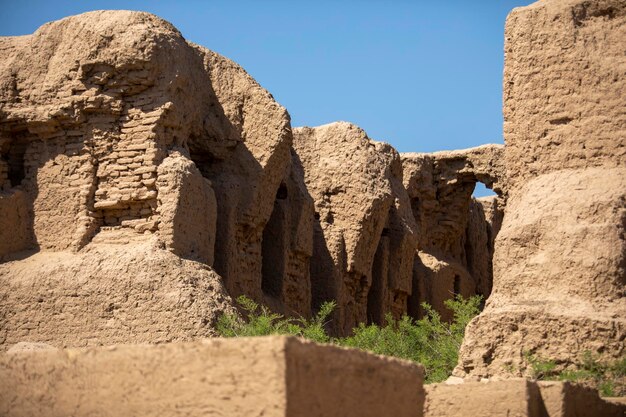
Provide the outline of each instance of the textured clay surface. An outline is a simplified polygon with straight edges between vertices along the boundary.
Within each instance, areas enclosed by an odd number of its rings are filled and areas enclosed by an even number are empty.
[[[424,417],[442,417],[465,416],[498,417],[502,416],[523,417],[622,417],[626,411],[626,406],[613,403],[600,398],[596,391],[566,382],[539,382],[522,379],[510,379],[485,382],[468,382],[457,384],[434,384],[426,385],[426,399],[424,411]]]
[[[212,322],[228,301],[224,285],[233,296],[244,292],[263,302],[261,237],[274,209],[281,182],[290,188],[286,245],[281,262],[291,267],[284,291],[296,301],[287,303],[290,314],[310,314],[308,268],[298,268],[298,262],[308,265],[312,244],[312,201],[303,196],[301,180],[291,167],[289,115],[242,68],[215,53],[186,42],[172,25],[148,13],[119,11],[92,12],[50,23],[29,36],[0,38],[0,220],[0,277],[4,289],[1,297],[2,343],[45,341],[59,346],[119,343],[127,340],[156,342],[210,335]]]
[[[421,417],[424,400],[423,367],[408,362],[372,355],[361,351],[318,345],[293,338],[268,337],[262,338],[213,339],[191,343],[177,343],[157,345],[121,345],[102,348],[24,352],[0,355],[0,414],[9,417],[43,415],[51,417],[62,416],[224,416],[375,417],[388,414],[400,417]]]
[[[75,347],[119,343],[153,343],[195,339],[214,335],[212,326],[219,315],[230,308],[231,303],[219,276],[207,266],[195,261],[183,259],[168,251],[157,248],[158,240],[151,235],[137,235],[133,232],[110,231],[101,233],[78,254],[63,252],[40,252],[24,258],[0,264],[0,284],[3,288],[0,298],[0,340],[2,350],[18,342],[43,342],[58,347]]]
[[[402,165],[398,153],[388,144],[372,141],[363,130],[349,123],[340,122],[313,128],[299,128],[294,130],[294,149],[302,165],[306,186],[315,203],[314,246],[311,278],[314,306],[328,300],[337,300],[339,308],[333,322],[339,333],[346,334],[360,322],[383,322],[385,312],[393,312],[396,317],[406,312],[408,298],[412,291],[412,267],[416,244],[416,225],[412,215],[408,195],[402,184]]]
[[[623,108],[626,89],[624,42],[626,35],[626,1],[566,1],[543,1],[512,11],[507,20],[506,29],[504,89],[505,149],[509,196],[501,229],[495,242],[493,290],[485,310],[468,326],[456,375],[491,376],[522,372],[526,364],[523,356],[529,352],[539,357],[555,360],[562,368],[581,361],[583,352],[588,351],[607,360],[620,359],[626,352],[626,240],[626,115]]]

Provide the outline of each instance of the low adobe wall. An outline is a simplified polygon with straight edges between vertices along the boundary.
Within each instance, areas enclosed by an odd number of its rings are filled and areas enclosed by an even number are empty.
[[[426,386],[426,398],[424,410],[424,417],[482,416],[481,417],[511,416],[528,417],[619,417],[626,413],[626,404],[619,404],[607,401],[599,397],[598,392],[592,389],[567,382],[547,381],[534,381],[523,379],[506,380],[485,382],[469,382],[458,384],[434,384]]]
[[[211,416],[215,415],[232,417],[271,416],[328,417],[421,416],[424,398],[422,367],[408,362],[377,356],[360,351],[320,345],[290,337],[267,337],[261,338],[212,339],[199,342],[156,345],[126,345],[80,350],[53,350],[0,355],[0,415],[10,417],[40,415],[53,416]]]

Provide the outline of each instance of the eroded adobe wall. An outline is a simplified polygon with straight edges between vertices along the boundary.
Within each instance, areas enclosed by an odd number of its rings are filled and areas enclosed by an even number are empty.
[[[505,142],[507,147],[506,161],[511,183],[517,188],[522,187],[524,182],[542,174],[564,169],[575,169],[598,166],[617,167],[626,165],[624,98],[626,82],[623,72],[624,65],[625,3],[620,0],[606,0],[590,1],[570,0],[564,1],[544,0],[523,8],[514,9],[507,18],[505,38],[504,99],[503,105]]]
[[[191,158],[206,178],[210,179],[216,192],[218,216],[216,235],[215,269],[224,279],[230,293],[234,295],[246,294],[261,302],[265,297],[262,290],[263,249],[262,245],[264,229],[274,210],[281,183],[287,181],[290,174],[291,157],[290,150],[292,139],[289,114],[237,64],[202,47],[193,46],[202,57],[204,68],[210,79],[211,86],[218,101],[213,107],[217,115],[208,114],[204,124],[208,130],[207,137],[190,138],[189,145]],[[222,148],[216,151],[205,146],[206,141],[219,143]],[[298,200],[297,190],[292,189],[292,193],[287,197]],[[276,262],[290,263],[289,259],[275,259]],[[299,278],[306,281],[306,276],[302,272]],[[287,234],[293,229],[285,228]]]
[[[466,230],[465,245],[467,268],[475,284],[475,291],[486,299],[490,296],[493,283],[493,259],[495,247],[495,240],[498,234],[503,220],[505,203],[502,198],[495,196],[473,199],[470,204],[469,218]]]
[[[187,43],[172,25],[152,15],[138,12],[107,11],[86,13],[42,26],[34,35],[0,39],[3,60],[0,64],[0,183],[0,223],[1,256],[8,259],[23,249],[80,253],[49,273],[48,280],[34,281],[30,292],[46,292],[57,281],[96,279],[85,269],[91,263],[110,262],[123,274],[134,269],[130,257],[112,261],[102,248],[109,244],[113,253],[124,245],[131,254],[139,245],[159,259],[162,249],[194,262],[190,268],[203,277],[207,265],[214,265],[233,295],[244,293],[265,302],[262,286],[262,239],[283,182],[289,189],[289,223],[284,227],[288,242],[284,253],[287,275],[283,299],[292,314],[309,315],[308,262],[311,252],[312,202],[303,190],[301,178],[291,168],[289,115],[243,69],[219,55]],[[3,285],[14,288],[14,297],[3,297],[3,310],[15,312],[6,315],[5,332],[13,332],[31,308],[42,308],[44,316],[56,317],[65,306],[63,284],[58,284],[60,300],[35,304],[19,277],[27,273],[19,261],[3,264]],[[72,299],[71,306],[99,305],[101,299],[125,292],[126,284],[110,275],[101,277],[105,289],[102,293],[86,291],[85,296]],[[133,322],[141,312],[140,284],[128,299],[124,314]],[[175,284],[176,276],[159,266],[153,272],[161,279],[152,284],[156,293]],[[8,336],[50,340],[45,319],[29,330]],[[196,334],[210,334],[212,320],[193,315],[181,315],[183,322],[200,323]],[[213,304],[223,291],[219,284],[206,284],[213,289],[201,297],[200,304]],[[93,321],[94,344],[105,343],[112,334],[97,330],[100,319]],[[204,287],[203,278],[193,278],[194,285]],[[122,322],[111,322],[114,335],[120,326]],[[155,296],[155,305],[168,302]],[[58,329],[73,327],[64,322]],[[174,328],[189,328],[179,322]],[[91,314],[101,314],[84,306]],[[13,303],[25,307],[16,310]]]
[[[284,178],[276,192],[272,213],[263,231],[262,246],[261,288],[265,304],[271,306],[273,310],[291,316],[308,317],[315,312],[312,308],[312,291],[310,277],[310,265],[313,253],[313,236],[314,208],[313,201],[304,182],[304,171],[298,156],[292,148],[290,152],[290,164]]]
[[[414,290],[409,302],[409,312],[417,318],[423,314],[421,303],[427,302],[446,319],[451,319],[451,313],[443,303],[457,293],[465,297],[478,294],[487,298],[491,291],[493,245],[502,216],[502,210],[506,197],[506,171],[504,165],[504,147],[500,145],[486,145],[465,150],[420,154],[410,153],[402,154],[404,173],[404,182],[411,202],[412,212],[418,224],[419,231],[418,244],[413,271]],[[495,190],[500,195],[487,199],[473,199],[472,194],[478,181]]]
[[[199,60],[172,26],[153,16],[144,13],[116,12],[95,12],[45,25],[32,35],[19,38],[19,46],[12,50],[2,69],[3,87],[0,126],[9,148],[8,159],[12,148],[20,152],[23,165],[21,181],[13,186],[24,190],[31,198],[35,244],[43,250],[77,249],[87,244],[102,227],[132,227],[156,219],[157,202],[155,185],[157,166],[166,155],[168,147],[182,139],[189,132],[169,133],[168,126],[173,124],[194,129],[194,124],[193,100],[182,100],[177,91],[186,80],[202,85]],[[187,75],[180,77],[173,61],[186,64]],[[158,220],[148,228],[156,231]],[[140,52],[137,44],[146,46]]]
[[[315,203],[313,260],[310,268],[313,307],[317,308],[324,301],[337,300],[338,308],[333,320],[334,330],[345,335],[360,322],[381,322],[386,311],[399,315],[406,311],[407,300],[412,290],[411,270],[416,237],[415,223],[411,215],[409,201],[402,183],[402,169],[399,155],[388,145],[370,140],[362,129],[348,123],[339,122],[314,128],[299,128],[294,130],[294,148],[303,168],[306,186]]]
[[[626,2],[610,0],[593,2],[548,0],[511,11],[506,24],[504,102],[506,157],[510,186],[503,224],[496,240],[493,291],[486,308],[468,327],[456,373],[484,376],[520,372],[526,365],[524,358],[527,353],[554,360],[563,368],[579,361],[586,350],[604,359],[623,358],[626,333],[626,269],[626,246],[624,239],[626,200],[626,119],[623,105],[626,88],[624,45],[626,37]]]
[[[0,352],[19,342],[42,342],[57,347],[73,347],[96,346],[119,343],[157,343],[194,340],[198,338],[214,336],[214,324],[220,315],[233,307],[220,277],[207,266],[191,260],[181,258],[166,250],[160,250],[155,236],[146,236],[123,230],[111,230],[100,233],[86,249],[76,254],[65,252],[42,252],[0,264],[0,280],[3,290],[0,296]]]

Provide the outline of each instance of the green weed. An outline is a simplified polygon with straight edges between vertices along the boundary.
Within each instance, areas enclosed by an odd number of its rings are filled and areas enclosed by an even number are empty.
[[[574,382],[593,387],[598,390],[601,396],[609,397],[626,395],[626,356],[613,362],[609,361],[601,361],[589,351],[583,353],[580,361],[572,365],[567,369],[558,370],[556,362],[552,360],[545,360],[529,353],[525,353],[525,357],[530,367],[530,377],[540,380],[556,380]]]

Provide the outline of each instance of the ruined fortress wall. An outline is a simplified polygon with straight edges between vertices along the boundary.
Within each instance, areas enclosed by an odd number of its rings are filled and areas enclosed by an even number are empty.
[[[444,301],[458,293],[466,296],[490,290],[488,219],[470,198],[475,182],[480,180],[503,195],[503,172],[500,165],[501,146],[488,146],[447,154],[423,155],[410,160],[398,154],[391,146],[371,140],[362,129],[344,122],[312,128],[291,129],[288,113],[237,64],[204,48],[187,42],[172,25],[148,13],[104,11],[83,14],[47,24],[30,36],[0,39],[0,147],[0,225],[0,257],[10,261],[0,265],[0,279],[14,293],[3,297],[5,343],[26,339],[70,346],[80,332],[65,336],[61,330],[85,324],[78,318],[64,315],[64,309],[89,311],[87,328],[99,335],[87,338],[88,345],[121,340],[114,335],[127,335],[123,320],[110,320],[106,296],[116,300],[134,280],[129,271],[138,271],[132,257],[120,257],[98,282],[85,284],[84,297],[63,298],[75,292],[71,283],[95,279],[91,271],[120,253],[134,254],[139,246],[160,260],[173,255],[188,263],[193,276],[219,276],[231,298],[244,294],[287,316],[311,317],[324,301],[338,301],[331,327],[338,334],[346,334],[360,322],[383,323],[388,312],[398,319],[404,312],[421,317],[420,302],[429,301],[445,316]],[[222,305],[224,288],[216,286],[191,316],[181,315],[190,336],[210,334],[214,316],[206,317],[202,306]],[[180,277],[164,270],[170,260],[145,269],[156,275],[154,309],[178,311],[163,296]],[[141,323],[142,283],[139,292],[112,309],[132,323]],[[40,263],[50,253],[50,266],[45,279],[24,281],[21,277],[42,272],[41,265],[16,259],[29,253]],[[426,253],[435,260],[417,272],[420,252]],[[168,328],[154,340],[182,337]],[[208,282],[196,278],[190,297]],[[50,332],[46,322],[57,323],[61,333]],[[36,303],[31,295],[51,293]],[[32,308],[39,313],[26,318]]]
[[[110,343],[126,334],[124,320],[108,322],[111,332],[98,326],[105,326],[96,307],[108,296],[116,299],[135,278],[127,275],[136,268],[131,257],[121,257],[112,264],[119,275],[109,274],[96,278],[86,269],[107,261],[124,246],[129,254],[141,247],[156,258],[168,257],[163,249],[200,264],[190,263],[191,285],[215,287],[201,296],[200,310],[180,315],[179,330],[200,327],[187,335],[210,335],[222,292],[221,286],[203,282],[206,265],[214,265],[233,295],[244,293],[265,302],[262,286],[262,238],[283,181],[290,188],[288,212],[290,221],[283,231],[289,236],[282,259],[266,259],[267,264],[283,262],[289,274],[280,303],[288,304],[290,314],[309,316],[308,263],[312,244],[311,233],[312,201],[304,194],[300,179],[291,168],[289,117],[273,98],[237,65],[219,55],[187,43],[169,23],[147,13],[106,11],[89,13],[44,25],[34,35],[0,40],[3,59],[0,65],[0,168],[2,188],[0,195],[0,256],[6,258],[23,249],[80,252],[65,259],[61,267],[49,269],[45,280],[23,281],[20,277],[39,273],[38,266],[30,263],[30,272],[18,261],[4,263],[0,274],[4,288],[13,288],[12,294],[3,294],[4,343],[19,339],[57,341],[59,345],[83,344],[70,335],[49,335],[52,324],[43,319],[32,323],[28,310],[42,308],[42,317],[64,318],[60,330],[81,326],[81,319],[63,314],[66,307],[88,312],[86,331],[94,332],[86,344]],[[152,285],[156,295],[178,284],[178,273],[164,270],[169,261],[144,269],[157,275]],[[137,292],[122,303],[126,321],[142,322],[140,304],[142,286],[138,284]],[[84,297],[64,298],[73,280],[99,280],[85,286]],[[168,326],[158,338],[147,323],[147,331],[135,334],[140,341],[148,333],[156,340],[181,337]],[[170,311],[167,298],[155,297],[155,310]],[[44,304],[35,302],[31,295],[49,292],[60,301],[42,297]],[[202,311],[207,304],[216,304],[214,315]],[[160,322],[152,316],[147,321]]]
[[[288,113],[237,64],[202,47],[193,46],[203,59],[203,66],[218,103],[210,110],[217,115],[208,116],[204,123],[207,134],[189,141],[190,156],[204,176],[211,180],[216,193],[218,214],[216,241],[215,269],[223,277],[232,296],[246,294],[260,301],[266,297],[262,290],[263,250],[262,244],[264,229],[273,212],[281,184],[290,173],[292,135]],[[206,147],[206,142],[215,142],[225,149],[220,153]],[[309,311],[306,305],[294,312],[306,315]],[[297,195],[288,195],[287,199],[298,199]],[[273,261],[289,264],[287,259]],[[308,260],[305,248],[303,260]],[[306,275],[300,275],[301,280],[306,280]]]
[[[542,1],[513,11],[508,17],[506,27],[504,95],[506,158],[510,190],[503,223],[496,241],[493,263],[494,275],[493,292],[483,313],[468,326],[456,373],[484,376],[522,371],[526,365],[524,355],[530,352],[539,357],[555,360],[561,367],[579,362],[585,350],[607,359],[623,357],[626,334],[625,270],[626,254],[624,213],[626,209],[625,131],[626,125],[623,102],[626,92],[624,41],[626,33],[626,4],[622,1]]]

